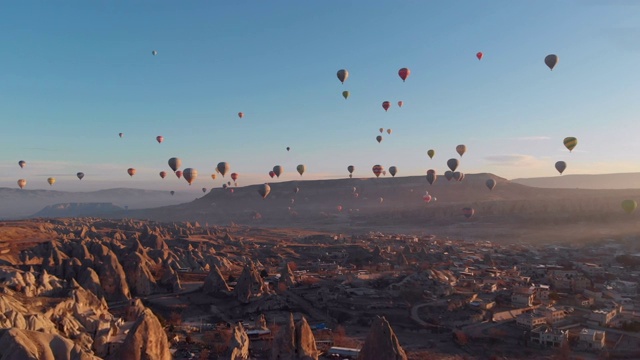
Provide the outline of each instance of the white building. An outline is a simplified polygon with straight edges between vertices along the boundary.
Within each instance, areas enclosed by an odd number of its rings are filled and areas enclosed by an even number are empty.
[[[604,331],[597,330],[584,328],[581,331],[579,335],[579,346],[586,349],[600,349],[604,348],[605,344],[605,335],[606,335]]]
[[[566,341],[568,341],[568,331],[564,330],[554,329],[548,326],[544,325],[545,326],[540,326],[532,330],[530,336],[530,340],[532,343],[540,345],[544,347],[560,347]]]

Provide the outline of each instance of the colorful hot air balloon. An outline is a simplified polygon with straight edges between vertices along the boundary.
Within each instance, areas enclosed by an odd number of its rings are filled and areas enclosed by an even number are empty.
[[[623,201],[622,201],[621,205],[625,212],[626,212],[629,214],[633,213],[636,210],[637,206],[637,202],[633,200],[625,200]]]
[[[452,158],[447,161],[447,166],[452,170],[450,171],[455,171],[459,165],[459,160],[454,158]]]
[[[173,157],[168,160],[168,164],[170,167],[174,172],[178,170],[181,166],[181,159],[177,158],[178,157]]]
[[[387,129],[387,131],[386,132],[390,135],[392,133],[392,129]]]
[[[230,170],[230,165],[226,162],[221,162],[217,164],[217,171],[224,177],[226,173]]]
[[[211,177],[214,181],[217,177],[217,176],[214,172],[214,174],[211,174]]]
[[[464,176],[465,175],[461,172],[457,171],[453,173],[453,179],[460,182],[461,181],[463,180]]]
[[[136,169],[132,168],[128,168],[130,169],[127,169],[127,173],[131,176],[129,177],[133,177],[136,173]]]
[[[481,60],[483,58],[483,54],[482,52],[478,52],[476,55],[476,57],[479,59],[477,60]]]
[[[56,181],[57,180],[53,177],[49,177],[47,180],[47,181],[50,185],[51,187]]]
[[[183,175],[183,171],[177,170],[176,172],[175,170],[175,175],[180,179]]]
[[[18,163],[21,168],[24,168],[26,166],[26,162],[24,160],[20,160]]]
[[[554,54],[549,54],[551,55],[547,55],[544,60],[545,64],[551,69],[552,71],[559,61],[559,60],[558,56]]]
[[[410,70],[407,68],[401,68],[398,72],[399,77],[404,81],[402,82],[406,81],[406,80],[410,74]]]
[[[295,187],[294,190],[294,194],[296,194],[300,191],[299,187]]]
[[[163,179],[165,178],[167,174],[166,171],[161,171],[159,174],[162,179]]]
[[[349,76],[349,72],[345,69],[342,69],[338,71],[337,74],[338,79],[343,83],[346,81]]]
[[[398,107],[402,107],[403,105],[403,101],[398,101],[397,105],[398,103]]]
[[[341,212],[343,209],[344,208],[340,205],[339,204],[336,208],[338,212]]]
[[[186,168],[183,172],[183,176],[184,178],[188,183],[190,185],[194,182],[197,177],[198,173],[196,169],[190,168]]]
[[[346,101],[346,98],[347,100],[350,95],[350,92],[348,91],[344,91],[343,90],[342,95]]]
[[[278,165],[277,165],[273,167],[273,171],[275,175],[279,178],[279,177],[283,172],[284,170],[282,166]]]
[[[349,165],[347,168],[347,169],[350,174],[354,174],[353,173],[355,169],[356,168],[352,165]]]
[[[389,101],[384,101],[382,104],[383,109],[387,112],[391,105],[391,103]]]
[[[269,171],[269,176],[272,178],[276,175],[274,171]]]
[[[474,215],[475,211],[473,208],[466,207],[462,209],[462,212],[463,214],[467,219],[472,217]]]
[[[17,183],[21,190],[22,189],[26,186],[27,182],[25,179],[19,179],[17,182]]]
[[[376,177],[379,177],[382,172],[384,171],[384,168],[380,165],[374,165],[372,169],[373,172]]]
[[[303,174],[306,170],[306,166],[303,164],[299,164],[296,169],[297,169],[297,172],[302,176]]]
[[[431,160],[435,154],[435,151],[433,149],[429,149],[427,152],[427,154],[430,158]]]
[[[239,177],[240,176],[236,173],[232,173],[231,175],[231,179],[235,182]]]
[[[423,201],[426,203],[428,203],[432,200],[432,196],[427,194],[428,195],[423,196]]]
[[[453,177],[453,171],[448,170],[444,173],[446,179],[448,180],[446,181],[450,181]]]
[[[565,147],[572,152],[573,148],[574,149],[578,142],[577,138],[573,137],[565,137],[563,141]]]
[[[157,135],[156,140],[158,143],[162,143],[164,141],[164,137],[162,136],[158,136]]]
[[[205,194],[207,190],[204,186],[202,189],[203,194],[204,192]]]
[[[461,144],[456,146],[456,152],[462,157],[466,151],[467,149],[465,145]]]
[[[158,52],[155,50],[153,50],[152,53],[153,56],[156,56]]]
[[[267,196],[268,196],[271,190],[269,185],[267,184],[262,184],[264,185],[259,186],[257,191],[265,200]]]
[[[244,116],[244,113],[243,112],[239,112],[238,115],[238,116],[241,120]]]
[[[79,172],[75,175],[77,175],[78,179],[82,180],[85,175],[83,172]]]
[[[429,185],[433,185],[433,184],[437,179],[436,171],[432,169],[431,169],[427,171],[427,181],[431,184]]]
[[[382,143],[381,142],[383,139],[383,137],[379,135],[376,137],[376,139],[378,143]]]
[[[393,166],[389,167],[389,173],[393,176],[391,177],[395,177],[395,175],[397,172],[397,168],[396,166]]]
[[[567,166],[565,162],[563,161],[559,161],[555,163],[555,167],[557,171],[561,174],[564,172]]]
[[[486,180],[486,185],[489,190],[493,190],[495,187],[497,183],[495,179],[490,179]]]
[[[124,134],[123,133],[119,133],[119,137],[122,138]]]

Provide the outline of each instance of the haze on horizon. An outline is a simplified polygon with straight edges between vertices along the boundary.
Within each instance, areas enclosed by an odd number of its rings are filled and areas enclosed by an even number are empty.
[[[178,4],[167,1],[119,4],[73,1],[58,5],[37,0],[8,4],[0,15],[3,79],[0,83],[0,118],[5,125],[0,136],[0,187],[16,188],[17,179],[28,179],[27,189],[82,191],[122,187],[200,192],[201,188],[219,187],[230,178],[210,179],[218,161],[229,162],[240,186],[268,182],[348,177],[347,165],[355,165],[354,177],[372,177],[372,165],[398,166],[398,176],[423,175],[431,168],[442,174],[458,143],[467,145],[459,170],[468,173],[489,172],[509,179],[558,175],[553,164],[560,159],[568,163],[566,174],[596,174],[640,171],[640,145],[637,141],[640,85],[640,49],[638,45],[640,8],[634,2],[584,1],[519,3],[505,0],[454,4],[426,2],[319,3],[280,2],[212,4],[201,0]],[[164,181],[157,173],[170,170],[166,161],[173,156],[182,158],[183,166],[198,169],[199,177],[192,186],[170,174]],[[562,138],[575,135],[579,144],[572,153],[563,147]],[[556,53],[560,60],[552,72],[544,65],[544,57]],[[283,165],[286,173],[278,179],[267,176],[274,165]],[[343,85],[335,78],[338,69],[347,69],[350,75]],[[402,66],[412,70],[405,83],[396,74]],[[379,128],[394,130],[376,143]],[[308,169],[302,177],[294,170],[299,163]],[[380,106],[386,100],[393,104],[387,113]],[[52,175],[58,180],[52,188],[45,180]],[[126,173],[129,166],[138,169],[134,178]],[[431,161],[425,152],[434,148],[437,154]],[[75,172],[85,172],[85,179],[77,180]],[[23,170],[18,165],[19,159],[28,162]],[[158,135],[165,136],[162,144],[155,142]],[[480,62],[475,55],[480,50],[484,55]],[[350,91],[347,101],[340,93]]]

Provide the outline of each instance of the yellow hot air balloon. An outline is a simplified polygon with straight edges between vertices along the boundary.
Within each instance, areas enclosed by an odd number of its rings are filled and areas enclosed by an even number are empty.
[[[574,149],[578,142],[577,138],[573,137],[565,137],[563,141],[564,145],[571,153],[573,149]]]
[[[346,101],[346,98],[347,100],[350,95],[350,92],[348,91],[344,91],[343,90],[342,95]]]
[[[301,165],[298,165],[296,169],[297,169],[298,173],[302,176],[303,174],[306,170],[306,166],[303,164],[299,164]]]
[[[47,180],[47,181],[50,185],[51,187],[56,181],[57,180],[53,177],[49,177]]]
[[[435,154],[435,151],[433,149],[429,149],[427,152],[428,156],[432,159]]]

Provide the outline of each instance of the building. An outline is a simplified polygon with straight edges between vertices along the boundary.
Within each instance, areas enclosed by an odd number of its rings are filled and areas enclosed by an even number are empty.
[[[579,335],[579,347],[586,349],[600,349],[604,348],[605,344],[605,335],[606,335],[604,331],[597,330],[584,328],[581,331]]]
[[[542,325],[532,330],[531,329],[530,338],[531,343],[539,345],[543,347],[560,347],[564,342],[568,341],[568,331],[564,330],[554,329],[546,325]]]
[[[528,329],[533,329],[546,324],[547,320],[545,316],[538,313],[532,312],[527,312],[529,313],[524,313],[516,317],[516,322],[517,326]]]
[[[337,347],[333,346],[327,351],[327,355],[331,357],[336,356],[344,358],[355,359],[357,359],[361,350],[353,348]]]
[[[560,310],[552,306],[537,309],[540,315],[544,316],[548,324],[553,325],[563,320],[566,316],[565,310]]]
[[[607,326],[615,317],[618,313],[618,308],[612,308],[610,309],[604,309],[594,310],[589,316],[589,321],[595,323],[600,326]]]
[[[534,295],[534,288],[521,287],[519,288],[515,288],[511,296],[511,302],[514,307],[528,307],[533,305]]]

